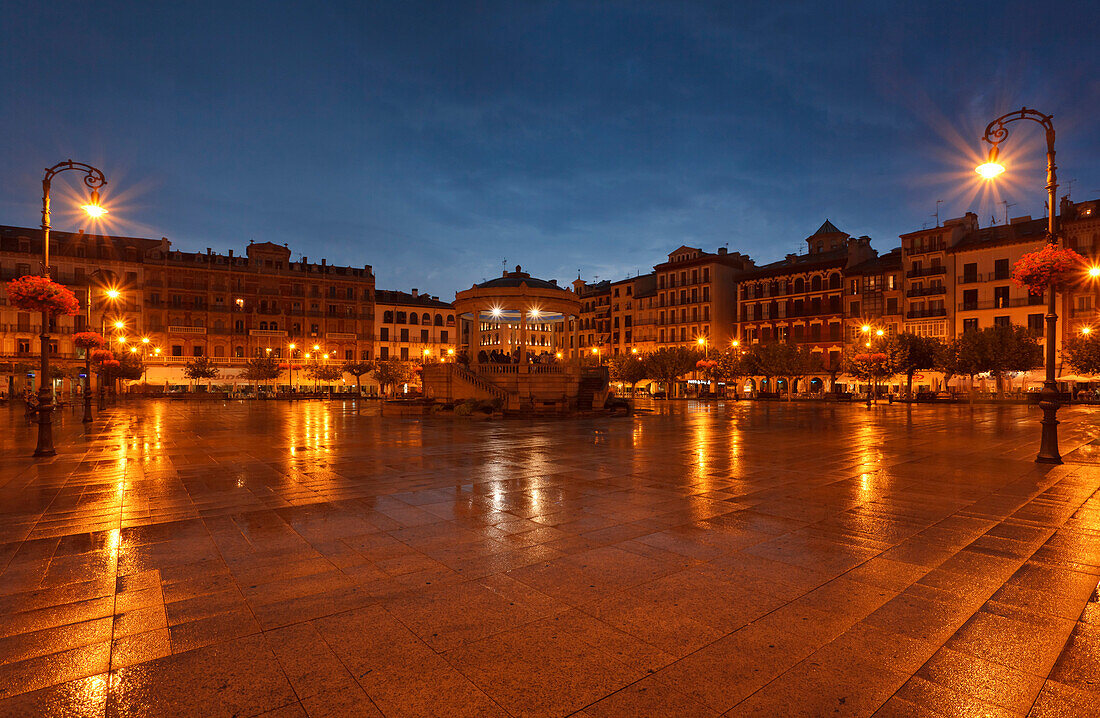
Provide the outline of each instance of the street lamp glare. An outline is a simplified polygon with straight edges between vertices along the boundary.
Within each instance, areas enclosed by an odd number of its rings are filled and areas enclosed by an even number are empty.
[[[114,300],[119,298],[121,294],[118,289],[111,288],[111,289],[106,290],[105,294],[107,298]]]
[[[123,344],[127,343],[127,338],[123,336],[118,336],[117,339],[118,343]]]
[[[89,203],[81,206],[81,209],[92,218],[98,218],[108,213],[108,210],[101,205],[98,190],[93,189],[91,192]]]
[[[141,342],[144,344],[148,344],[150,343],[150,339],[147,337],[142,337]]]
[[[1005,167],[997,162],[987,162],[976,167],[976,172],[985,179],[989,180],[993,179],[1005,171]]]
[[[704,337],[701,337],[697,338],[697,344],[701,346],[701,345],[705,345],[706,341]]]
[[[998,156],[999,150],[995,143],[991,148],[988,157],[987,162],[976,167],[976,172],[985,179],[990,180],[1005,172],[1005,167],[998,162]]]
[[[1089,276],[1095,278],[1100,276],[1100,266],[1094,266],[1089,268],[1088,272]]]
[[[1087,326],[1085,326],[1081,328],[1081,334],[1087,335],[1091,333],[1091,327]]]
[[[864,333],[866,333],[870,332],[871,328],[869,325],[863,325],[860,330]]]
[[[288,345],[288,348],[293,351],[294,350],[296,349],[296,345],[293,343],[292,343]]]
[[[884,335],[884,331],[883,329],[879,329],[876,331],[876,335],[878,336],[882,336]]]
[[[130,347],[130,353],[135,353],[137,352],[137,348],[136,346],[134,347]]]
[[[124,328],[125,324],[123,321],[119,320],[114,322],[114,326],[116,329],[120,329]]]

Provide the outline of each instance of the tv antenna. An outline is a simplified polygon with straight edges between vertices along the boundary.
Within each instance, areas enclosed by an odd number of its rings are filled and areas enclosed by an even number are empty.
[[[935,213],[930,216],[934,216],[936,221],[936,225],[937,229],[940,225],[940,216],[939,209],[940,205],[944,201],[941,199],[936,200]]]
[[[1071,197],[1072,189],[1073,184],[1078,181],[1076,178],[1065,180],[1066,188],[1066,197],[1069,198]]]
[[[1009,213],[1008,211],[1011,206],[1016,206],[1016,203],[1010,203],[1006,200],[1004,200],[1000,203],[1004,206],[1004,222],[1006,226],[1009,224]]]

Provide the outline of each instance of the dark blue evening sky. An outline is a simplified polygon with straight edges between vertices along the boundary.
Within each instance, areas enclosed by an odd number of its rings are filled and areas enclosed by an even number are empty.
[[[170,239],[181,249],[241,250],[250,239],[289,243],[295,254],[347,264],[373,263],[380,288],[418,288],[445,296],[517,263],[544,277],[618,278],[650,267],[679,244],[743,251],[763,263],[797,250],[826,217],[851,235],[869,234],[880,251],[897,245],[897,235],[930,223],[939,198],[943,218],[974,210],[984,225],[1006,213],[1000,199],[1014,203],[1009,215],[1044,214],[1040,128],[1017,124],[1006,148],[1010,174],[996,196],[978,189],[972,170],[986,121],[1025,104],[1056,115],[1060,172],[1076,200],[1100,197],[1100,62],[1097,3],[595,2],[221,2],[30,2],[5,4],[0,32],[0,165],[0,223],[37,226],[41,168],[69,157],[99,165],[110,178],[111,232]],[[54,225],[73,230],[88,223],[60,210]]]

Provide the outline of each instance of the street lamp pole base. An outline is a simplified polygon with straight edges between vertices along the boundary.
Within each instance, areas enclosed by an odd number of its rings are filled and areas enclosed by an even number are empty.
[[[1056,415],[1058,408],[1056,401],[1042,400],[1039,405],[1043,412],[1040,450],[1035,459],[1035,463],[1058,464],[1063,463],[1058,447],[1058,422]]]

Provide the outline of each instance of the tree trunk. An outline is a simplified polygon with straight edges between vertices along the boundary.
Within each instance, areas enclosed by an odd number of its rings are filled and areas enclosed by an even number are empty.
[[[911,401],[913,398],[912,388],[913,376],[913,372],[911,371],[907,373],[907,398]]]

